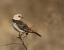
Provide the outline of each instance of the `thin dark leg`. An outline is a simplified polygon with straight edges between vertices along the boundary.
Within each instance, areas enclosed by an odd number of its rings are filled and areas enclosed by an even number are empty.
[[[20,34],[20,31],[19,33],[19,37],[16,38],[22,37],[21,36],[25,33]]]
[[[19,35],[20,37],[20,33],[19,31]]]

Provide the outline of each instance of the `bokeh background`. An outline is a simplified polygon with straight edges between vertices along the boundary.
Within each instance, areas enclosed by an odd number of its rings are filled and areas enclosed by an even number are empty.
[[[24,40],[26,47],[27,45],[28,50],[64,50],[64,0],[0,0],[0,46],[0,50],[24,50],[26,49],[22,46],[24,45],[16,44],[5,46],[1,46],[2,45],[12,43],[22,43],[19,39],[15,38],[18,36],[18,32],[13,29],[12,24],[12,17],[16,14],[21,14],[25,17],[22,19],[21,20],[25,23],[26,23],[31,26],[34,26],[34,30],[38,32],[38,33],[42,35],[42,36],[41,38],[34,34],[29,34],[28,37],[27,36]]]

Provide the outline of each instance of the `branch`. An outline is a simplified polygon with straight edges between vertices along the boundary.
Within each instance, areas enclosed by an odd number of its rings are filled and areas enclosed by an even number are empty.
[[[9,44],[2,45],[0,46],[5,46],[15,44],[21,44],[19,43],[11,43]]]
[[[19,33],[19,37],[16,38],[19,38],[22,42],[24,44],[22,44],[25,48],[27,50],[27,47],[26,47],[24,42],[21,37],[23,34],[20,35]]]
[[[16,38],[19,38],[22,42],[22,44],[25,48],[27,50],[27,48],[24,43],[24,42],[21,37],[23,34],[20,35],[20,33],[19,33],[19,37]],[[13,44],[21,44],[19,43],[9,43],[11,44],[0,45],[3,46],[7,46]],[[26,36],[22,38],[28,37]]]

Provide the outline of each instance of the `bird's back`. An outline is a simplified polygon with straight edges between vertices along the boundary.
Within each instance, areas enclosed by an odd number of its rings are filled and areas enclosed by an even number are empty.
[[[13,20],[13,21],[16,25],[18,28],[15,27],[17,31],[19,27],[20,30],[23,30],[25,32],[32,32],[32,31],[28,26],[28,25],[21,21],[17,20]]]

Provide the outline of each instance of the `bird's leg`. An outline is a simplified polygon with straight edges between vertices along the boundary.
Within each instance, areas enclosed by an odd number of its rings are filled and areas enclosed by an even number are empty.
[[[24,33],[23,31],[21,35],[19,31],[19,37],[16,38],[21,38],[21,37]]]
[[[19,36],[21,36],[20,32],[19,31]]]
[[[21,37],[20,31],[19,33],[19,37],[16,38],[19,38]]]

